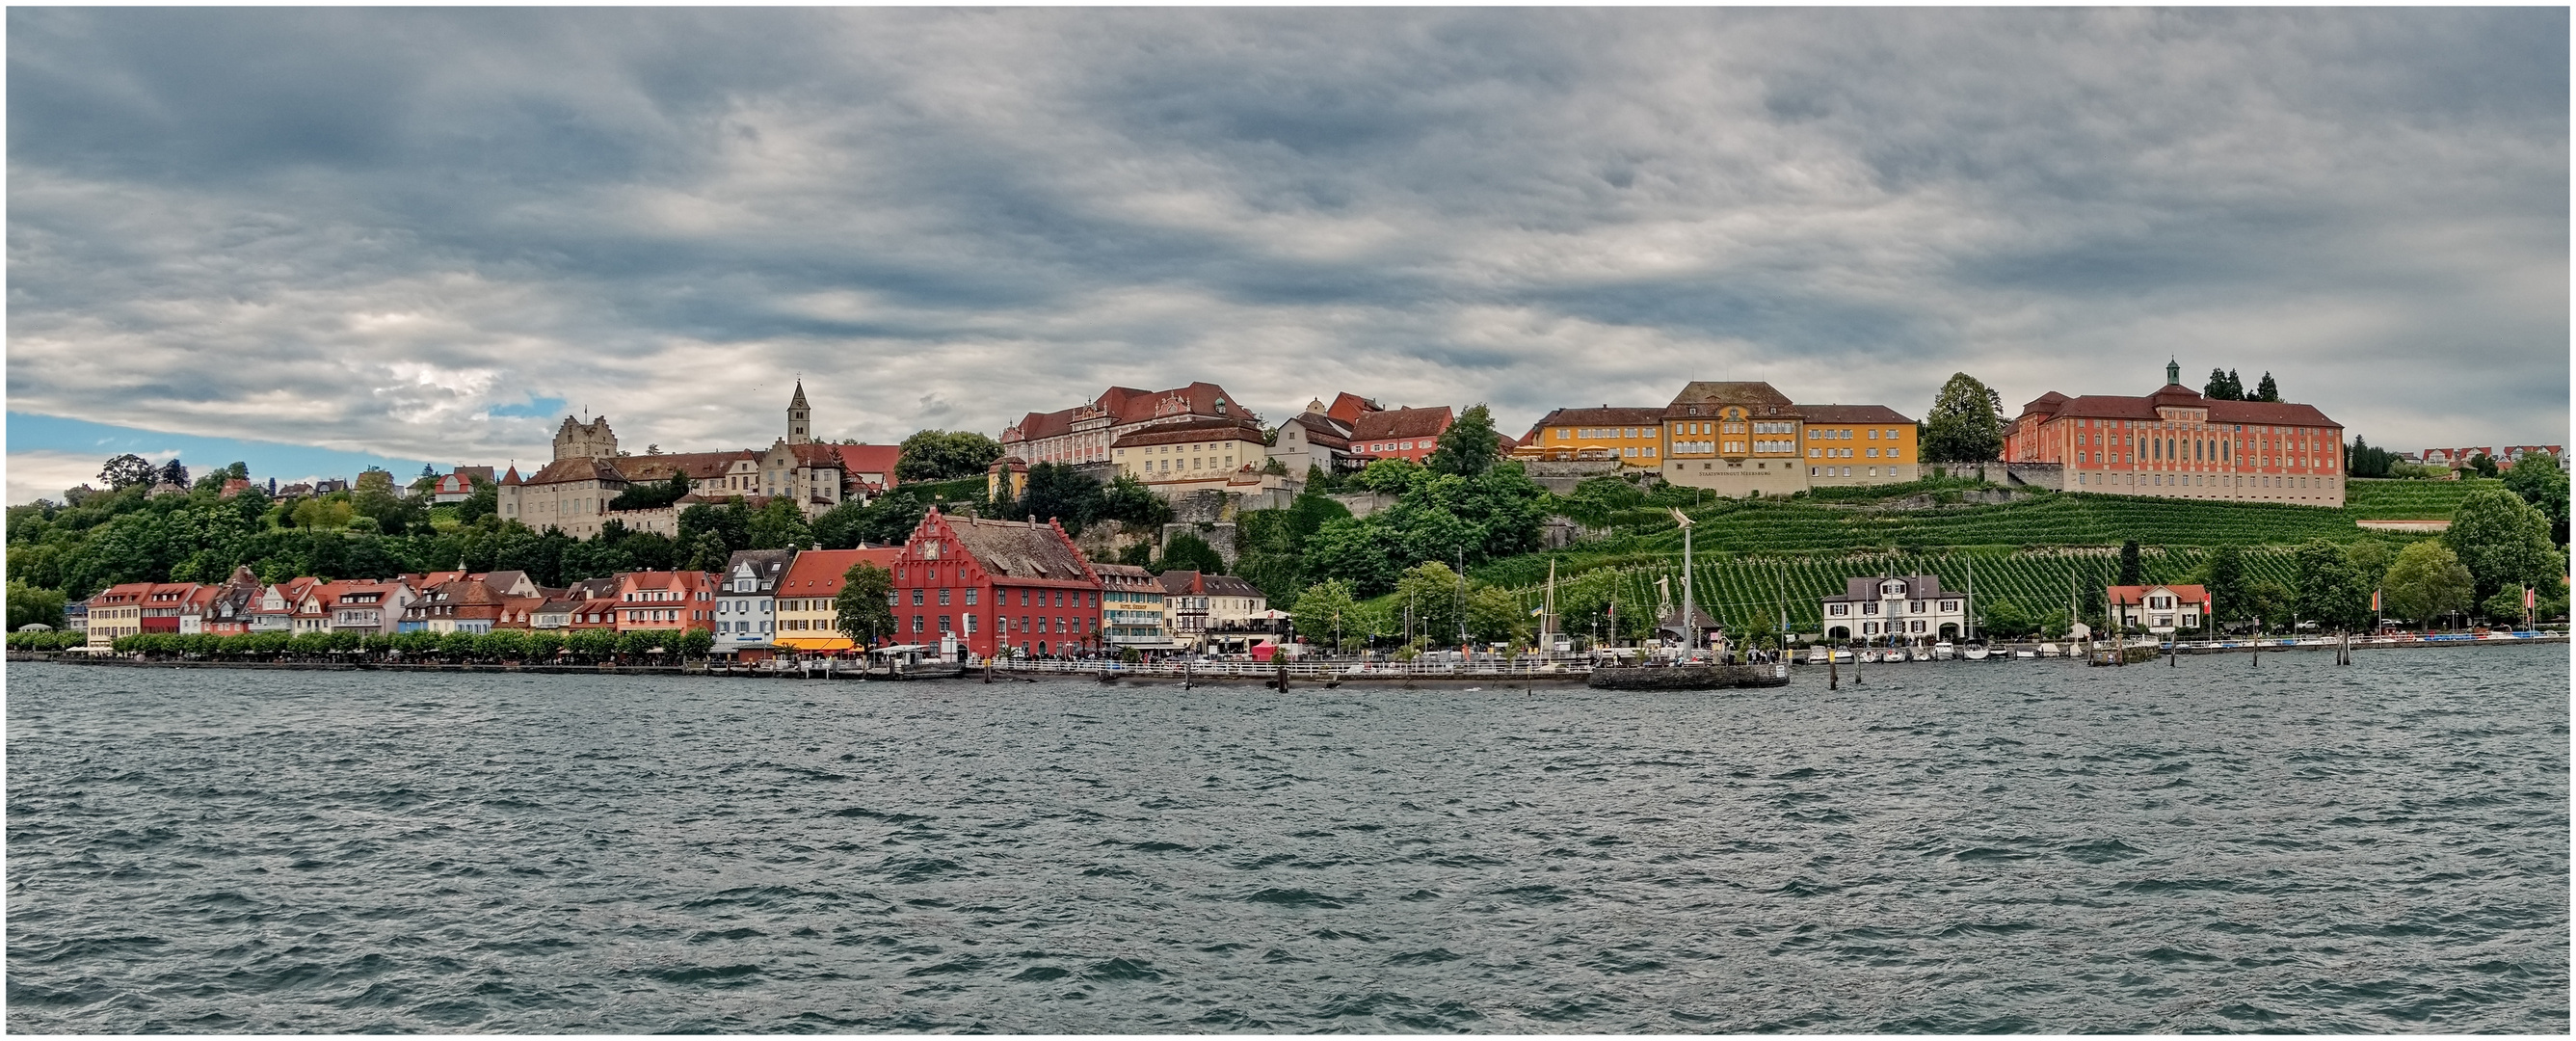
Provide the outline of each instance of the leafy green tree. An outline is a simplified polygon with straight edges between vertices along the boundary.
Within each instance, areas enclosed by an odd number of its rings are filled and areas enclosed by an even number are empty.
[[[1030,466],[1026,486],[1019,500],[1008,508],[1007,518],[1059,522],[1071,534],[1077,534],[1101,513],[1103,492],[1101,486],[1069,464],[1046,462]]]
[[[2263,402],[2277,402],[2281,400],[2278,388],[2272,375],[2266,371],[2260,379],[2257,389],[2247,400]]]
[[[2369,587],[2363,584],[2340,546],[2322,539],[2311,539],[2294,550],[2295,611],[2302,620],[2313,620],[2328,628],[2347,631],[2363,628],[2369,620]]]
[[[751,522],[752,513],[742,496],[731,496],[722,504],[696,503],[680,511],[676,524],[679,541],[685,546],[694,547],[702,535],[713,535],[725,548],[725,553],[752,548]]]
[[[2125,540],[2120,551],[2116,585],[2130,586],[2143,585],[2145,580],[2140,545],[2135,539]]]
[[[2568,474],[2557,466],[2555,458],[2545,453],[2533,452],[2514,464],[2503,476],[2503,486],[2540,511],[2550,528],[2552,541],[2563,546],[2569,543],[2570,482]]]
[[[714,644],[712,631],[696,628],[690,628],[679,632],[669,645],[672,652],[684,658],[706,658]]]
[[[2397,454],[2367,445],[2366,438],[2356,435],[2346,450],[2346,471],[2349,476],[2360,478],[2386,478],[2391,477],[2398,462]]]
[[[791,497],[782,495],[772,497],[761,509],[753,513],[745,529],[749,549],[781,549],[802,550],[812,546],[811,530],[798,505]]]
[[[174,457],[162,466],[157,475],[157,480],[182,488],[190,487],[190,472],[180,459]]]
[[[2396,557],[2397,550],[2384,541],[2374,538],[2364,538],[2351,543],[2345,547],[2346,562],[2351,567],[2354,581],[2363,591],[2378,589],[2384,576]]]
[[[482,636],[481,654],[505,661],[525,661],[530,658],[533,647],[530,631],[515,629],[496,629]]]
[[[1460,632],[1462,591],[1459,576],[1449,566],[1431,560],[1407,569],[1396,583],[1394,602],[1389,606],[1399,614],[1409,607],[1412,613],[1414,637],[1428,639],[1434,646],[1455,646]]]
[[[1173,513],[1169,503],[1132,475],[1121,473],[1102,491],[1098,505],[1099,517],[1114,519],[1131,526],[1154,528],[1171,521]]]
[[[1435,473],[1474,478],[1492,468],[1501,453],[1501,440],[1486,404],[1479,403],[1465,409],[1438,438],[1436,448],[1426,459],[1427,468]]]
[[[2467,610],[2476,587],[2470,573],[2450,549],[2431,539],[2411,544],[2397,554],[2382,582],[2383,602],[2388,613],[2427,625],[2435,618]]]
[[[1994,390],[1962,371],[1953,375],[1937,394],[1924,427],[1922,457],[1932,463],[1959,463],[1991,461],[2002,457],[2002,403]]]
[[[2246,568],[2243,548],[2232,543],[2215,548],[2194,578],[2210,594],[2214,618],[2219,621],[2232,622],[2253,618],[2251,580]]]
[[[2485,453],[2481,452],[2471,457],[2468,462],[2468,468],[2475,472],[2480,478],[2495,478],[2499,476],[2500,469],[2494,460]]]
[[[1371,461],[1365,468],[1352,475],[1351,483],[1364,490],[1382,493],[1401,493],[1411,486],[1414,476],[1424,470],[1421,466],[1408,460],[1397,458],[1384,458]]]
[[[1506,642],[1522,642],[1528,640],[1533,620],[1528,611],[1510,591],[1492,585],[1471,585],[1466,602],[1466,618],[1470,635],[1479,643]]]
[[[529,633],[527,651],[529,661],[552,661],[566,646],[566,632],[559,630],[533,630]]]
[[[691,492],[691,478],[684,471],[676,470],[665,481],[645,482],[629,486],[610,501],[608,508],[612,510],[643,510],[664,508],[672,505]]]
[[[725,569],[731,553],[720,536],[713,532],[706,532],[698,535],[687,543],[679,568],[683,570],[710,572],[720,572]]]
[[[2513,493],[2497,486],[2470,491],[2454,509],[2451,526],[2441,539],[2467,567],[2475,581],[2475,602],[2482,605],[2501,590],[2518,590],[2525,585],[2553,587],[2559,578],[2558,555],[2550,539],[2548,522],[2541,512]]]
[[[893,596],[890,573],[884,568],[865,561],[855,563],[844,573],[842,589],[834,597],[835,628],[860,646],[872,646],[878,637],[896,630],[891,601]]]
[[[967,431],[922,430],[908,437],[901,443],[896,475],[901,481],[938,481],[983,475],[992,464],[1001,458],[1003,451],[999,443],[983,434]]]
[[[1180,532],[1167,539],[1156,572],[1175,570],[1196,571],[1206,574],[1227,574],[1227,569],[1222,556],[1203,538],[1190,532]]]
[[[2204,396],[2216,400],[2243,400],[2245,395],[2241,381],[2233,371],[2213,367],[2209,381],[2203,392]]]
[[[1367,634],[1350,583],[1340,580],[1327,580],[1307,587],[1296,595],[1292,612],[1297,632],[1318,643],[1328,643],[1338,638],[1341,642],[1336,649],[1344,648],[1356,641],[1364,641]]]
[[[591,662],[604,661],[615,654],[619,645],[619,634],[610,629],[595,628],[572,630],[566,638],[567,646],[571,653]]]
[[[812,537],[819,548],[834,550],[855,548],[862,540],[863,525],[868,521],[869,508],[858,499],[846,500],[815,518],[811,526]]]
[[[17,577],[7,583],[6,625],[12,633],[30,624],[41,624],[57,629],[64,625],[65,596],[57,590],[38,588]]]

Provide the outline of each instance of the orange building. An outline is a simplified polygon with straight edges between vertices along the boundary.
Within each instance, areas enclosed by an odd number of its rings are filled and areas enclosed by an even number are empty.
[[[2006,431],[2005,460],[2009,463],[2052,464],[2058,477],[2051,486],[2069,491],[2233,501],[2261,501],[2340,508],[2345,499],[2344,450],[2340,425],[2309,404],[2209,399],[2181,384],[2179,363],[2168,362],[2168,385],[2142,397],[2044,395],[2030,402]]]

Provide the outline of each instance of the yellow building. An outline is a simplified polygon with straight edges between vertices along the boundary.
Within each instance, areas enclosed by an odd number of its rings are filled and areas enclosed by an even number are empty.
[[[1692,381],[1660,412],[1666,459],[1660,472],[1666,481],[1683,486],[1707,488],[1725,495],[1786,495],[1808,488],[1806,468],[1798,462],[1802,423],[1796,404],[1765,382]]]
[[[1609,407],[1596,408],[1556,409],[1541,419],[1513,450],[1514,458],[1536,461],[1568,461],[1617,460],[1626,468],[1661,471],[1666,442],[1662,427],[1662,407]]]
[[[844,550],[807,550],[798,553],[774,589],[776,617],[779,627],[773,642],[798,652],[832,654],[852,651],[857,644],[837,629],[836,599],[842,587],[843,577],[853,564],[865,561],[890,570],[901,546]]]
[[[1802,431],[1797,439],[1811,485],[1845,485],[1895,483],[1914,480],[1920,475],[1917,423],[1889,408],[1877,405],[1795,405],[1802,418]]]

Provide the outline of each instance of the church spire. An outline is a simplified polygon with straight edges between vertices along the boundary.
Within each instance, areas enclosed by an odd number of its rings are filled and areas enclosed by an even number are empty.
[[[788,427],[785,442],[790,445],[800,445],[809,443],[811,439],[810,420],[810,409],[799,377],[787,410]]]

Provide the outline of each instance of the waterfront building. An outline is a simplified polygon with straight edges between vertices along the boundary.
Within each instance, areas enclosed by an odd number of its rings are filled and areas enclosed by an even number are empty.
[[[715,602],[714,653],[737,655],[746,661],[766,658],[777,636],[776,588],[798,553],[793,550],[744,550],[731,553]]]
[[[1078,464],[1111,462],[1114,443],[1122,436],[1150,426],[1207,421],[1253,421],[1257,425],[1257,417],[1215,384],[1195,381],[1184,387],[1152,392],[1113,386],[1090,402],[1054,412],[1029,414],[1005,428],[999,440],[1004,456],[1028,464],[1048,462]]]
[[[495,590],[501,593],[501,607],[493,628],[500,629],[534,630],[537,614],[549,603],[558,590],[540,590],[537,594],[521,596]],[[559,624],[548,628],[561,628]]]
[[[1165,610],[1167,631],[1174,642],[1190,648],[1203,648],[1211,637],[1223,632],[1245,633],[1256,627],[1252,623],[1267,610],[1266,595],[1241,578],[1174,569],[1159,576]]]
[[[1662,472],[1666,442],[1663,407],[1614,407],[1606,405],[1596,408],[1557,408],[1538,420],[1511,453],[1516,458],[1534,461],[1619,461],[1623,469]]]
[[[145,597],[140,612],[140,631],[145,633],[179,634],[180,630],[180,616],[184,606],[199,587],[194,583],[154,583]]]
[[[2199,629],[2211,603],[2211,598],[2205,587],[2195,584],[2109,586],[2107,596],[2120,624],[2129,629]]]
[[[191,584],[188,594],[181,600],[178,611],[178,625],[177,632],[181,635],[199,635],[204,633],[204,615],[209,610],[221,587],[217,585]]]
[[[505,597],[480,578],[459,574],[420,588],[416,597],[403,607],[398,631],[439,633],[462,632],[477,634],[488,633],[500,624]]]
[[[776,588],[775,595],[779,631],[776,644],[804,653],[839,653],[857,650],[857,642],[839,631],[836,599],[843,589],[846,573],[858,562],[872,563],[891,575],[904,547],[889,546],[834,550],[809,550],[798,552]]]
[[[154,583],[125,583],[112,586],[91,598],[85,649],[92,652],[107,652],[117,638],[142,633],[142,613],[145,601],[153,591]]]
[[[400,581],[349,580],[329,583],[316,587],[316,594],[327,614],[327,632],[390,633],[398,630],[407,609],[420,595],[408,584]]]
[[[2145,396],[2066,396],[2052,391],[2030,402],[2006,430],[2005,459],[2017,479],[2067,491],[2231,501],[2274,502],[2341,508],[2345,494],[2343,428],[2310,404],[2209,399],[2180,383],[2180,365],[2169,361],[2165,386]]]
[[[1105,643],[1112,649],[1134,648],[1144,652],[1177,649],[1180,645],[1172,639],[1166,627],[1165,592],[1157,577],[1142,567],[1122,564],[1094,564],[1093,569],[1101,578],[1103,603],[1101,625]]]
[[[1005,521],[949,516],[934,508],[917,526],[897,558],[893,574],[898,643],[936,644],[943,652],[985,656],[1009,652],[1040,656],[1077,654],[1098,645],[1102,582],[1072,540],[1055,522]]]
[[[637,571],[617,575],[618,586],[613,608],[616,631],[623,633],[637,631],[659,631],[712,630],[714,619],[714,599],[720,576],[699,571]]]
[[[266,589],[247,566],[238,566],[224,583],[215,587],[199,621],[201,631],[209,634],[227,636],[247,634],[250,630],[254,613],[260,605]]]
[[[67,601],[64,611],[65,630],[86,634],[89,618],[90,600]]]
[[[250,615],[249,631],[254,632],[298,632],[294,622],[298,608],[313,585],[318,585],[320,580],[309,577],[297,577],[267,586]]]
[[[1890,577],[1847,577],[1845,593],[1820,599],[1823,636],[1829,640],[1928,642],[1959,639],[1966,631],[1974,610],[1968,594],[1943,589],[1937,575],[1911,575]]]

